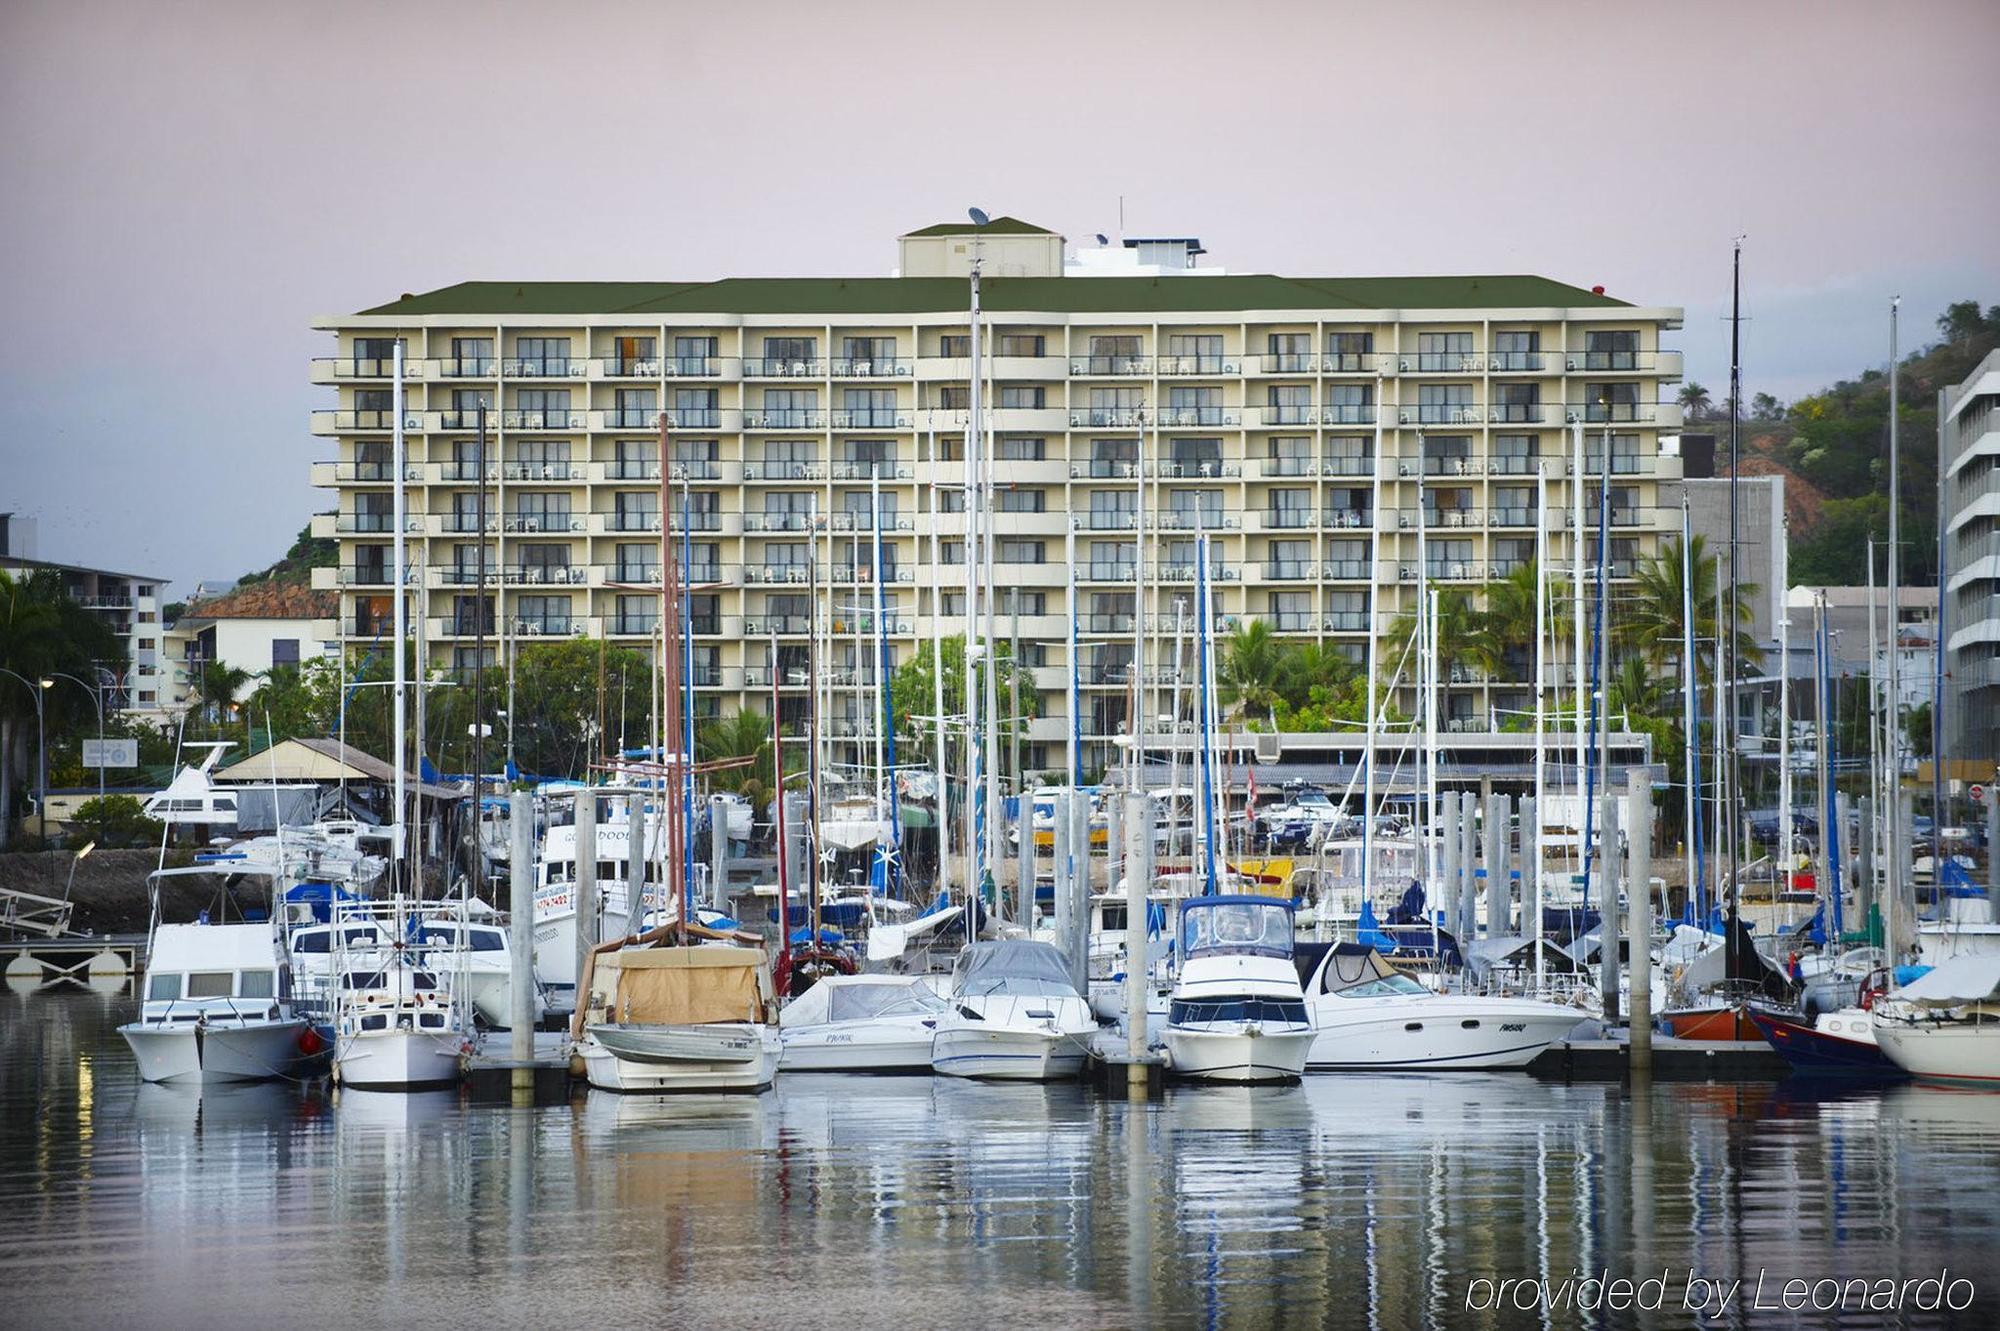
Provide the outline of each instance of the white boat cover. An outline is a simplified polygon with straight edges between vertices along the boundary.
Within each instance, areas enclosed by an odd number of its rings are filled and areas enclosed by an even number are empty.
[[[946,1010],[946,1003],[934,993],[921,976],[835,975],[823,978],[792,1001],[780,1013],[780,1027],[791,1028]]]
[[[1952,1006],[1989,1000],[2000,991],[2000,955],[1964,955],[1942,962],[1922,976],[1894,991],[1890,997],[1932,1006]]]

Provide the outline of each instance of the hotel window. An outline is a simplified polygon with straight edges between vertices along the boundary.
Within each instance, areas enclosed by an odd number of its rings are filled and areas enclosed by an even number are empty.
[[[1169,334],[1167,341],[1167,355],[1169,364],[1161,369],[1165,372],[1222,373],[1224,360],[1223,339],[1219,334],[1177,334]]]
[[[517,339],[517,374],[567,374],[569,369],[570,339],[566,337],[522,337]]]
[[[614,497],[614,529],[620,531],[655,531],[659,529],[659,497],[656,492],[617,492]]]
[[[1136,508],[1136,495],[1126,490],[1105,491],[1100,490],[1091,492],[1089,510],[1091,527],[1095,529],[1127,529],[1133,527]]]
[[[619,388],[615,394],[615,407],[611,424],[616,428],[639,429],[652,429],[657,427],[657,393],[653,388]]]
[[[1223,528],[1223,496],[1215,489],[1203,490],[1176,489],[1169,492],[1169,509],[1174,525],[1185,528],[1215,531]]]
[[[964,386],[940,386],[937,391],[937,407],[942,410],[968,411],[970,404],[969,388]]]
[[[1493,493],[1493,510],[1492,519],[1495,525],[1525,526],[1533,524],[1536,503],[1536,488],[1526,486],[1495,486]]]
[[[1583,370],[1623,370],[1636,369],[1638,360],[1638,334],[1636,330],[1590,330],[1585,334],[1585,353]]]
[[[1374,352],[1373,333],[1369,331],[1350,331],[1346,332],[1332,332],[1327,335],[1327,363],[1324,368],[1329,372],[1361,372],[1371,367],[1369,361]]]
[[[852,474],[865,479],[874,474],[888,479],[895,477],[897,457],[897,445],[895,440],[849,440],[842,443],[842,461],[852,469]]]
[[[999,406],[1004,409],[1043,409],[1046,403],[1046,389],[1042,386],[1029,386],[1016,385],[1001,387]]]
[[[1493,368],[1497,370],[1536,370],[1542,368],[1539,343],[1539,332],[1532,330],[1507,330],[1494,333],[1495,358]]]
[[[1040,334],[1003,333],[998,336],[997,355],[1009,357],[1038,358],[1044,356],[1045,336]]]
[[[858,370],[864,365],[872,369],[877,362],[893,362],[896,357],[896,343],[894,337],[860,336],[845,336],[842,341],[842,358],[850,363],[851,368]]]
[[[519,424],[520,428],[567,428],[570,424],[571,393],[570,389],[517,389],[516,394],[516,405],[522,418]]]
[[[1312,406],[1313,391],[1310,385],[1274,385],[1267,388],[1267,424],[1313,424]]]
[[[523,594],[517,604],[517,619],[522,630],[529,633],[566,633],[570,631],[570,616],[571,598],[567,595]]]
[[[1495,563],[1492,571],[1495,577],[1503,577],[1516,569],[1528,566],[1535,561],[1535,542],[1533,538],[1495,538],[1492,547]]]
[[[1366,476],[1372,471],[1374,459],[1374,447],[1372,438],[1361,436],[1334,436],[1327,439],[1326,454],[1328,474],[1338,476]]]
[[[997,445],[997,456],[1000,461],[1043,461],[1046,454],[1045,439],[1037,437],[1009,437],[1001,437]]]
[[[763,459],[767,478],[796,479],[805,477],[816,462],[816,446],[811,440],[783,439],[765,440]]]
[[[494,339],[487,337],[454,337],[451,342],[452,361],[445,371],[449,374],[470,375],[490,375],[494,373]]]
[[[1333,384],[1326,388],[1326,422],[1330,424],[1366,424],[1374,421],[1373,396],[1373,384]]]
[[[970,336],[966,334],[941,334],[939,340],[939,356],[945,358],[967,358],[971,355]]]
[[[996,507],[999,512],[1041,513],[1046,511],[1046,491],[1039,488],[1026,489],[1007,487],[996,490]]]
[[[1350,539],[1334,539],[1328,541],[1326,549],[1327,559],[1325,574],[1328,578],[1353,579],[1367,577],[1368,545],[1366,541]]]
[[[868,428],[894,428],[896,424],[896,390],[892,388],[878,389],[847,388],[842,390],[842,409],[844,420],[836,422],[836,426]]]
[[[1308,527],[1313,524],[1312,490],[1304,487],[1276,487],[1271,490],[1267,515],[1273,527],[1287,529]]]
[[[816,339],[811,337],[787,336],[763,338],[763,356],[769,370],[781,365],[796,369],[809,365],[816,357]]]
[[[1046,563],[1045,543],[1041,541],[1002,539],[996,544],[996,562],[1014,564],[1042,564]]]
[[[699,374],[708,372],[710,362],[718,353],[718,340],[714,336],[678,335],[673,340],[675,372],[683,374]]]
[[[1119,579],[1133,576],[1136,555],[1134,543],[1127,541],[1091,541],[1089,549],[1089,564],[1090,576],[1097,579]]]
[[[1177,438],[1167,441],[1167,456],[1170,466],[1169,475],[1176,477],[1212,477],[1221,475],[1221,440],[1213,438]]]
[[[1288,333],[1272,333],[1267,336],[1267,369],[1282,373],[1303,373],[1311,371],[1311,337],[1310,333],[1292,332]]]
[[[762,400],[763,425],[772,428],[798,428],[813,426],[817,405],[817,391],[812,389],[764,389]]]
[[[1586,418],[1590,422],[1631,421],[1639,419],[1639,385],[1635,382],[1609,382],[1584,385]]]
[[[1539,422],[1542,416],[1539,384],[1530,383],[1503,383],[1495,385],[1496,397],[1494,419],[1510,423]]]
[[[452,411],[463,418],[470,418],[482,409],[490,412],[493,408],[493,390],[483,388],[460,388],[452,390]]]
[[[299,640],[295,638],[272,639],[271,646],[271,661],[273,667],[286,666],[296,667],[300,661],[300,647]]]
[[[1313,440],[1307,436],[1274,436],[1268,442],[1268,462],[1265,474],[1279,476],[1310,476],[1314,471]]]
[[[658,546],[650,543],[620,543],[615,548],[615,576],[617,581],[625,583],[652,582],[659,580],[660,571]]]
[[[1476,368],[1474,357],[1474,336],[1470,331],[1420,333],[1418,339],[1418,370],[1422,372],[1457,372]]]
[[[356,480],[393,480],[391,445],[388,441],[371,440],[355,442],[353,470]]]
[[[609,369],[613,374],[628,375],[658,372],[657,359],[657,340],[654,336],[629,335],[613,337]]]
[[[871,509],[871,500],[879,499],[879,516],[884,530],[893,530],[896,522],[897,496],[892,492],[874,496],[865,491],[852,491],[844,493],[843,500],[844,512],[849,516],[856,530],[874,530],[875,511]]]
[[[352,352],[354,364],[354,372],[358,375],[393,375],[395,349],[404,341],[400,338],[356,337],[353,342]]]
[[[1311,631],[1316,628],[1311,610],[1312,592],[1269,592],[1270,614],[1274,622],[1273,627],[1282,632],[1298,632]]]
[[[1535,475],[1538,452],[1538,439],[1535,435],[1501,434],[1493,438],[1493,469],[1496,474],[1509,475]]]
[[[1018,588],[1009,587],[1004,589],[998,609],[1003,613],[1037,616],[1047,614],[1046,592],[1038,591],[1029,592]]]

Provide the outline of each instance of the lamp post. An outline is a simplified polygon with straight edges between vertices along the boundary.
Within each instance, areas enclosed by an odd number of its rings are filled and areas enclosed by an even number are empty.
[[[95,848],[95,841],[87,843],[73,855],[72,862],[67,881],[64,894],[64,901],[68,902],[71,898],[73,891],[74,879],[77,867],[83,859],[87,858]]]
[[[50,672],[53,678],[67,679],[86,689],[89,693],[96,709],[97,719],[97,737],[100,745],[98,769],[99,777],[98,799],[102,801],[106,793],[104,756],[103,752],[104,732],[104,711],[102,698],[99,690],[80,678],[63,672]],[[46,681],[43,687],[49,687]]]
[[[0,671],[18,680],[29,689],[34,700],[37,719],[38,741],[38,784],[37,804],[40,835],[45,837],[47,833],[46,799],[47,789],[44,692],[53,686],[53,679],[43,678],[33,681],[10,669],[0,667]],[[4,755],[0,755],[0,761],[4,761]]]

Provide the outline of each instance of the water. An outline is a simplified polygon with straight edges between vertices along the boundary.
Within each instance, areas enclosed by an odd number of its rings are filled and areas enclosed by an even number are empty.
[[[1074,1086],[985,1086],[922,1078],[789,1077],[764,1097],[622,1098],[595,1091],[554,1108],[464,1104],[452,1093],[401,1096],[270,1086],[196,1092],[141,1084],[114,1026],[131,1014],[130,998],[71,989],[0,998],[0,1324],[140,1327],[566,1325],[961,1327],[1624,1326],[1633,1314],[1469,1310],[1468,1281],[1598,1274],[1667,1277],[1652,1325],[1687,1326],[1685,1276],[1746,1280],[1718,1325],[2000,1325],[2000,1096],[1911,1086],[1825,1097],[1792,1087],[1664,1084],[1636,1103],[1616,1087],[1544,1085],[1522,1076],[1318,1077],[1288,1089],[1182,1089],[1139,1107]],[[1774,1305],[1786,1278],[1931,1278],[1944,1267],[1975,1282],[1968,1311],[1795,1313],[1751,1308],[1758,1271]],[[1635,1161],[1634,1133],[1653,1142]]]

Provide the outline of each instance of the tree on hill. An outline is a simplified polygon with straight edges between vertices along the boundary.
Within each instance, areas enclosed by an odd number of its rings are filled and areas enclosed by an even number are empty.
[[[1689,381],[1682,386],[1677,395],[1677,401],[1683,410],[1686,420],[1693,422],[1706,421],[1714,407],[1708,389],[1696,381]]]

